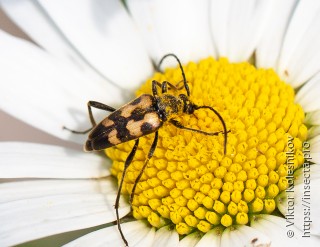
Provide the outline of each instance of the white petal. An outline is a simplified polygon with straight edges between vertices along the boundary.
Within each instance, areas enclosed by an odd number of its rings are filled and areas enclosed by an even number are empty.
[[[311,179],[320,179],[320,165],[318,164],[314,164],[310,165],[307,161],[308,158],[312,162],[309,158],[312,156],[308,154],[310,153],[308,152],[304,152],[305,158],[305,163],[303,167],[294,172],[294,177],[296,178],[294,182],[294,185],[296,185],[300,184],[304,182],[305,176],[310,176]]]
[[[309,237],[307,237],[303,239],[302,244],[305,246],[319,246],[320,242],[320,237],[318,236],[312,235]]]
[[[316,125],[318,126],[313,126],[309,128],[308,133],[308,138],[310,138],[310,139],[317,136],[320,136],[320,125]]]
[[[169,226],[164,226],[157,231],[154,240],[153,247],[164,247],[162,246],[170,247],[174,247],[178,246],[179,242],[179,237],[178,233],[174,230],[171,230]]]
[[[0,142],[0,162],[1,178],[24,178],[28,177],[39,178],[95,178],[107,176],[110,174],[109,168],[110,162],[107,158],[105,159],[97,155],[85,153],[61,147],[47,145],[27,143],[5,142]]]
[[[71,61],[77,65],[79,69],[83,69],[84,70],[89,69],[88,66],[79,53],[70,43],[53,21],[45,12],[41,5],[34,1],[28,0],[18,1],[4,0],[0,0],[0,4],[2,8],[13,21],[30,37],[38,44],[51,54],[60,58]]]
[[[311,162],[318,163],[320,163],[320,151],[319,153],[320,147],[320,136],[317,136],[308,141],[310,145],[310,150]]]
[[[162,56],[168,53],[174,53],[180,58],[183,63],[193,60],[198,60],[210,56],[215,56],[213,47],[209,31],[208,12],[208,1],[184,0],[178,0],[174,1],[168,0],[130,0],[128,3],[129,10],[141,33],[150,55],[157,64]],[[170,65],[176,65],[176,61],[172,61]]]
[[[129,16],[122,3],[116,0],[102,1],[97,1],[85,0],[81,1],[73,0],[65,1],[61,0],[53,1],[47,1],[39,0],[40,3],[52,20],[58,27],[65,36],[86,60],[103,75],[124,89],[136,89],[152,72],[152,65],[141,40]],[[73,10],[71,15],[69,10]]]
[[[292,246],[290,247],[300,246],[302,238],[301,237],[301,232],[296,228],[294,226],[286,227],[289,223],[283,218],[271,215],[259,215],[255,216],[253,221],[251,221],[251,227],[259,231],[264,234],[270,238],[272,242],[272,246]],[[290,238],[287,234],[292,234],[287,232],[293,230],[294,236]]]
[[[320,100],[318,92],[320,91],[320,73],[317,73],[312,79],[302,86],[302,87],[298,92],[296,96],[295,101],[302,106],[304,111],[307,112],[315,111],[316,110],[320,110]]]
[[[113,193],[117,190],[115,181],[110,177],[106,179],[96,180],[44,180],[26,181],[16,182],[0,183],[0,203],[3,203],[18,200],[35,198],[43,196],[56,195],[79,194],[101,193],[105,194],[109,193]]]
[[[62,129],[63,126],[78,130],[88,129],[91,125],[88,119],[87,107],[86,105],[89,100],[94,100],[109,104],[122,104],[124,100],[121,90],[103,80],[95,78],[88,78],[85,74],[50,56],[42,50],[28,42],[11,36],[5,33],[0,30],[0,38],[1,42],[0,51],[1,80],[0,87],[0,108],[23,121],[60,138],[77,140],[83,144],[85,136],[72,134],[68,131]],[[106,112],[98,111],[102,114],[106,115]]]
[[[320,110],[312,112],[306,114],[306,118],[305,121],[307,124],[314,125],[320,125]]]
[[[281,1],[275,1],[275,6],[269,14],[266,27],[263,33],[261,38],[258,43],[256,51],[256,63],[257,67],[262,67],[267,68],[271,67],[276,69],[279,55],[282,45],[284,36],[293,11],[296,4],[297,0],[283,0]]]
[[[198,232],[194,232],[194,233],[189,234],[186,236],[180,241],[178,246],[181,247],[193,247],[197,245],[197,244],[200,240],[199,234]]]
[[[308,1],[299,1],[289,25],[283,44],[279,62],[278,73],[285,81],[289,82],[292,86],[297,87],[312,77],[320,68],[319,62],[320,56],[319,44],[320,42],[320,1],[306,0]]]
[[[209,9],[210,13],[211,32],[217,49],[218,55],[228,57],[231,62],[236,62],[248,60],[253,53],[256,47],[266,25],[267,18],[273,7],[274,1],[257,1],[253,0],[247,1],[234,1],[230,0],[226,1],[215,0],[210,2],[211,4]]]
[[[319,210],[320,204],[319,195],[318,197],[320,186],[320,179],[315,179],[310,171],[306,170],[304,174],[304,182],[300,184],[294,186],[290,192],[282,192],[277,199],[277,204],[280,211],[283,215],[286,215],[290,222],[294,222],[295,226],[302,231],[304,227],[310,232],[314,235],[320,235],[320,224],[317,220],[320,216]]]
[[[208,232],[203,236],[195,247],[205,247],[209,246],[214,247],[220,247],[221,235],[223,231],[223,229],[216,227]]]
[[[89,246],[93,247],[97,246],[124,246],[123,240],[122,240],[118,230],[117,226],[113,226],[111,227],[105,228],[88,234],[71,242],[63,246],[68,247],[85,247]],[[136,247],[142,246],[144,247],[153,246],[153,242],[155,234],[155,229],[148,226],[142,222],[138,221],[132,221],[134,222],[129,222],[121,224],[122,231],[128,242],[130,247],[133,246],[138,246]]]
[[[47,236],[59,233],[86,228],[110,222],[116,219],[114,205],[116,194],[109,193],[108,195],[96,194],[83,194],[61,195],[52,196],[15,201],[7,203],[0,204],[0,245],[5,246],[12,245]],[[121,218],[130,211],[130,206],[121,199],[119,213]]]
[[[268,246],[272,241],[271,239],[264,234],[260,232],[255,229],[248,226],[237,226],[235,227],[231,227],[226,229],[223,233],[221,239],[221,247],[246,246]]]

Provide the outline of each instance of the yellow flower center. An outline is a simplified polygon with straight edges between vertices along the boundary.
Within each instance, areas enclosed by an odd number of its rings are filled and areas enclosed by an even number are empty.
[[[270,214],[276,209],[275,197],[289,186],[286,177],[303,164],[302,142],[307,138],[307,128],[303,123],[305,115],[302,108],[294,102],[295,93],[292,87],[282,82],[272,69],[257,69],[249,63],[229,63],[227,59],[222,58],[217,61],[209,57],[197,63],[191,62],[184,67],[188,83],[191,91],[190,100],[197,105],[211,106],[221,114],[229,131],[226,156],[224,153],[224,135],[210,136],[179,129],[169,123],[165,123],[159,130],[159,141],[153,157],[149,162],[137,186],[132,204],[133,216],[137,219],[146,219],[153,227],[161,227],[167,224],[174,224],[178,233],[182,235],[198,230],[204,233],[219,225],[226,227],[237,224],[248,224],[251,216],[259,213]],[[199,109],[192,115],[185,114],[174,117],[185,126],[209,132],[223,131],[221,123],[215,114],[205,109]],[[135,181],[143,165],[155,135],[151,134],[141,138],[139,147],[125,177],[122,193],[130,195]],[[106,150],[107,155],[113,160],[112,174],[120,180],[123,171],[124,163],[135,142],[131,141]],[[166,70],[164,74],[157,73],[143,85],[136,95],[147,93],[151,94],[151,81],[154,79],[160,82],[167,80],[175,85],[182,80],[180,68]],[[287,153],[290,149],[289,143],[295,146],[289,163]],[[185,90],[181,89],[178,93],[185,94]],[[168,93],[174,94],[174,91],[169,89]]]

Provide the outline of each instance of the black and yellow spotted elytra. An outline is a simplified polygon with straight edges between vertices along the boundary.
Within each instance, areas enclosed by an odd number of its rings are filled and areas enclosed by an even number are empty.
[[[112,113],[95,127],[90,133],[84,147],[85,151],[89,151],[105,149],[121,143],[136,139],[140,137],[154,132],[162,126],[163,121],[158,112],[156,99],[151,95],[144,94]]]
[[[144,94],[123,106],[117,110],[107,105],[94,101],[88,101],[88,109],[89,117],[93,127],[85,131],[77,131],[71,130],[65,127],[64,128],[78,134],[83,134],[90,132],[87,140],[84,146],[84,151],[98,151],[132,140],[136,140],[132,150],[126,159],[119,187],[115,204],[118,228],[124,242],[128,247],[128,243],[121,229],[119,214],[119,200],[125,174],[134,157],[139,144],[139,138],[148,134],[155,133],[154,139],[147,156],[144,165],[135,181],[130,198],[130,202],[132,202],[136,186],[142,175],[157,146],[158,138],[158,129],[162,126],[164,122],[169,122],[178,128],[207,135],[217,135],[220,133],[224,133],[224,153],[226,153],[227,135],[228,132],[224,121],[221,115],[213,108],[209,106],[198,106],[189,100],[190,92],[184,71],[180,61],[175,54],[166,54],[160,61],[158,68],[166,57],[170,56],[175,58],[179,65],[183,79],[183,87],[186,91],[186,94],[179,94],[178,96],[168,93],[168,87],[177,92],[181,89],[167,81],[160,82],[152,80],[152,94]],[[183,113],[192,115],[195,111],[204,108],[209,109],[217,115],[221,122],[223,127],[223,131],[212,133],[186,127],[176,120],[173,117]],[[93,117],[91,107],[111,112],[113,112],[97,125]],[[161,95],[158,94],[158,87],[161,88]]]

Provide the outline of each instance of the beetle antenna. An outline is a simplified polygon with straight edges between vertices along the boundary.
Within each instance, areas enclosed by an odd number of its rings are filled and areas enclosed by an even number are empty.
[[[175,58],[179,65],[182,75],[185,89],[186,89],[187,95],[188,96],[190,96],[190,90],[188,86],[184,70],[183,69],[182,65],[179,59],[175,54],[171,53],[164,55],[161,59],[158,66],[158,70],[160,71],[160,67],[162,63],[164,60],[165,59],[170,56]]]
[[[229,131],[228,132],[226,126],[225,122],[222,117],[219,113],[218,111],[217,111],[213,108],[209,106],[196,106],[195,104],[194,109],[197,110],[203,108],[204,108],[208,109],[212,111],[217,115],[221,122],[223,126],[224,132],[224,154],[226,154],[227,139],[227,134]]]

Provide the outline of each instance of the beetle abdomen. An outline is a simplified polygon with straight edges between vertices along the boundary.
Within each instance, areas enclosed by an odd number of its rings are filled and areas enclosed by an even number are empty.
[[[112,113],[95,127],[90,133],[84,148],[87,151],[99,150],[111,147],[121,143],[133,140],[156,131],[162,126],[162,121],[157,111],[156,102],[153,96],[151,95],[144,94]]]

